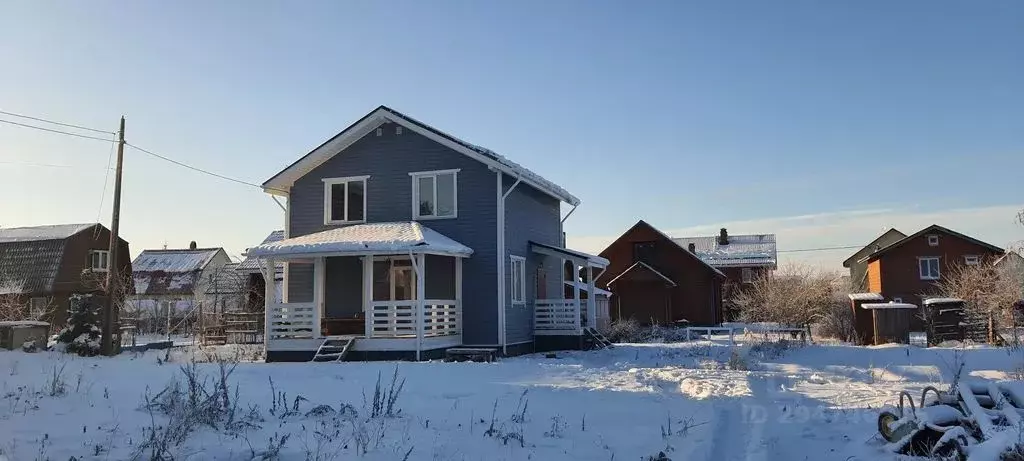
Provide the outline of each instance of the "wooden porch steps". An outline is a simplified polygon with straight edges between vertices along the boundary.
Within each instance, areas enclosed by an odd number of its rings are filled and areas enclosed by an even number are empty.
[[[484,348],[475,348],[458,347],[454,348],[450,348],[445,351],[445,362],[461,361],[485,362],[489,363],[494,361],[496,354],[496,349]]]
[[[315,362],[343,362],[356,339],[357,338],[351,337],[349,338],[325,338],[323,342],[317,350],[312,360]]]
[[[585,327],[583,330],[584,336],[588,338],[592,342],[593,346],[592,349],[614,348],[614,344],[594,327]]]

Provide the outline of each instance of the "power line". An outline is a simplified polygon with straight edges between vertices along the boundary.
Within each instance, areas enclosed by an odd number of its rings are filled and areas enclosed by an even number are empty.
[[[45,131],[53,133],[61,134],[83,138],[97,140],[107,142],[113,142],[109,139],[93,136],[80,134],[31,125],[21,123],[8,120],[0,119],[0,123],[7,123],[13,125]]]
[[[126,145],[139,151],[163,160],[188,169],[215,177],[221,179],[233,182],[240,184],[263,189],[263,186],[253,183],[219,174],[190,165],[158,154],[127,142]]]
[[[66,123],[30,116],[10,112],[0,111],[1,114],[33,120],[52,124],[67,127],[90,131],[107,134],[116,134],[114,131],[103,130],[72,124]]]
[[[839,250],[852,249],[856,249],[863,248],[863,245],[853,245],[849,246],[824,247],[816,248],[795,249],[781,250],[777,250],[777,253],[804,252],[823,251]]]
[[[82,166],[78,165],[48,164],[50,163],[23,162],[17,161],[0,161],[0,165],[8,165],[25,166],[36,167],[59,168],[83,168]]]

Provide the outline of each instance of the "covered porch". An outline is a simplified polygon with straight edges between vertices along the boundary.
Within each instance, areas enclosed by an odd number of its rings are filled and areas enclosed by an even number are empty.
[[[263,271],[270,271],[278,262],[290,263],[284,302],[266,302],[266,348],[269,360],[309,360],[327,339],[354,338],[351,349],[366,358],[405,358],[418,360],[435,356],[444,349],[462,345],[462,262],[473,253],[471,249],[416,222],[358,224],[284,240],[252,249],[249,254],[261,258]],[[268,284],[265,300],[279,299],[273,286]]]
[[[585,329],[598,327],[601,323],[601,311],[607,313],[607,291],[599,289],[595,286],[595,280],[607,267],[610,261],[599,256],[530,241],[531,252],[547,257],[556,258],[565,261],[563,278],[565,296],[553,299],[534,299],[534,335],[539,336],[582,336]]]

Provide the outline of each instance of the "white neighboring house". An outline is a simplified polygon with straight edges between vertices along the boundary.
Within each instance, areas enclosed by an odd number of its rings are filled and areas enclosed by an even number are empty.
[[[132,262],[132,275],[135,291],[126,304],[126,311],[139,319],[140,328],[145,330],[146,319],[157,319],[156,325],[163,327],[163,320],[170,316],[173,321],[178,321],[201,308],[225,308],[230,306],[217,306],[218,302],[226,298],[216,289],[218,277],[229,269],[231,261],[223,248],[196,248],[194,241],[188,249],[145,250]]]

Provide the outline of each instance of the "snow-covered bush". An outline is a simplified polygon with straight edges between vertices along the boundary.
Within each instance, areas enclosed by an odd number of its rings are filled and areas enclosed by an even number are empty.
[[[840,341],[847,342],[853,340],[855,333],[854,319],[853,312],[849,305],[845,302],[840,301],[829,305],[823,313],[821,318],[815,325],[814,332],[818,339],[825,338],[836,339]]]
[[[62,347],[66,352],[73,353],[83,356],[97,356],[101,351],[101,341],[102,331],[99,326],[101,322],[100,303],[91,295],[73,294],[70,299],[70,307],[68,311],[68,324],[56,336],[58,347]]]
[[[606,334],[606,338],[615,343],[635,343],[642,341],[641,334],[642,327],[635,319],[629,318],[612,322]]]
[[[818,270],[809,266],[789,265],[782,268],[776,273],[767,272],[759,277],[733,297],[731,301],[740,309],[742,322],[774,322],[784,325],[806,327],[821,320],[837,302],[839,293],[844,290],[837,274]]]

